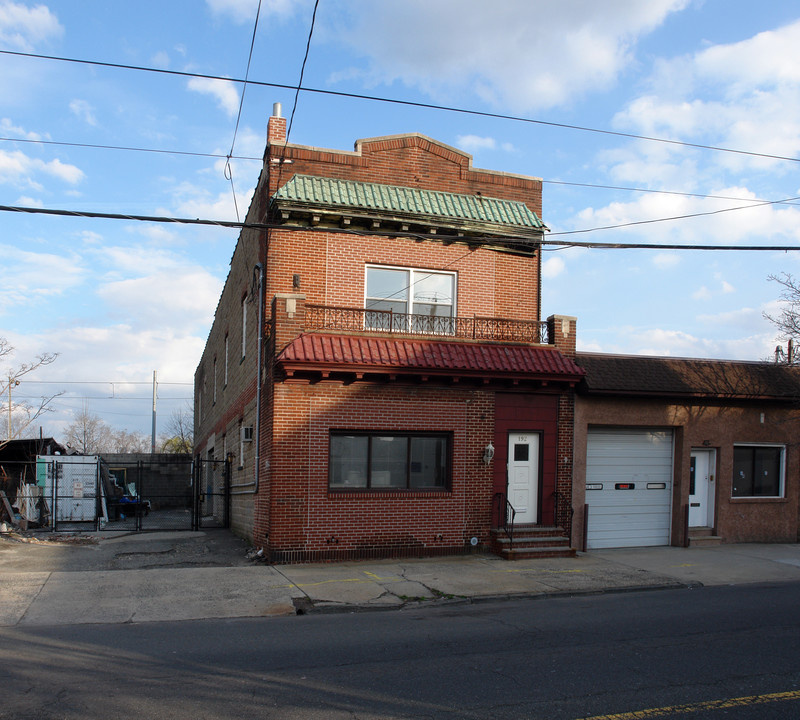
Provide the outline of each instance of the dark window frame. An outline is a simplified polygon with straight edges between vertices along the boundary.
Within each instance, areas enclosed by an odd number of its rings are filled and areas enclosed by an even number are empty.
[[[381,430],[331,430],[329,434],[328,473],[328,490],[335,493],[448,493],[452,491],[453,459],[453,432],[428,432]],[[375,438],[405,438],[409,440],[406,449],[405,486],[372,486],[372,463],[373,457],[372,446]],[[366,459],[366,484],[362,485],[333,484],[334,463],[332,454],[334,437],[360,437],[367,438]],[[412,485],[411,480],[412,466],[411,459],[412,439],[441,439],[444,443],[444,482],[440,485]]]
[[[779,444],[740,443],[733,446],[733,474],[731,488],[731,499],[783,499],[785,495],[786,446]],[[777,489],[776,493],[767,494],[763,492],[756,492],[756,471],[758,451],[769,450],[778,452],[778,466]],[[737,492],[737,468],[742,461],[741,455],[749,451],[751,456],[747,459],[749,466],[749,476],[738,480],[740,486],[744,486],[746,480],[747,487]]]

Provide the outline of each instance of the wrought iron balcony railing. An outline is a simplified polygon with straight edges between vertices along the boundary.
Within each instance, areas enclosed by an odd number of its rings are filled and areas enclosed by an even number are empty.
[[[305,330],[322,330],[391,333],[445,337],[461,339],[550,344],[547,322],[478,317],[448,317],[398,313],[390,311],[337,307],[306,304]]]

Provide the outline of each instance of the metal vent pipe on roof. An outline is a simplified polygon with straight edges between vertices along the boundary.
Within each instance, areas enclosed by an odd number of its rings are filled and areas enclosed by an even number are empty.
[[[282,117],[282,106],[280,102],[274,102],[273,107],[272,116],[278,118]]]

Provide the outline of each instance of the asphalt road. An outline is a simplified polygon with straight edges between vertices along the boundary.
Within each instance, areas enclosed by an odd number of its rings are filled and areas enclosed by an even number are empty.
[[[0,629],[0,718],[47,720],[51,718],[229,718],[233,717],[386,720],[397,718],[521,718],[574,719],[614,714],[614,719],[670,717],[740,720],[746,718],[795,718],[800,716],[800,583],[781,583],[519,600],[395,611],[255,619]]]

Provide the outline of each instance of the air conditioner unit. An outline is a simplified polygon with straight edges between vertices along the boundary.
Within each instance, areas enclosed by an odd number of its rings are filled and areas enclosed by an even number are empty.
[[[241,438],[242,442],[252,442],[253,438],[253,426],[241,426]]]

